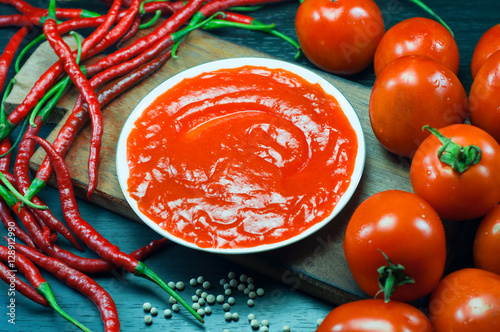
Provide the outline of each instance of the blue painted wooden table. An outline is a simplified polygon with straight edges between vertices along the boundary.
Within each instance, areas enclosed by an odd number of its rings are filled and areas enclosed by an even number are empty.
[[[270,321],[270,331],[281,331],[284,325],[290,325],[293,331],[315,331],[317,319],[322,318],[332,309],[332,305],[297,291],[297,282],[270,279],[258,273],[231,262],[222,257],[188,249],[171,243],[147,260],[148,264],[168,281],[183,281],[187,287],[179,293],[189,300],[199,287],[189,286],[189,280],[201,276],[213,285],[207,292],[217,295],[225,291],[219,283],[221,279],[229,280],[228,273],[233,270],[239,276],[243,274],[253,277],[257,288],[264,288],[264,296],[255,298],[255,306],[251,307],[247,305],[248,296],[233,288],[231,296],[235,297],[235,304],[230,308],[230,312],[239,314],[239,321],[225,321],[222,305],[213,305],[213,314],[206,317],[206,324],[200,325],[183,310],[169,319],[163,318],[163,310],[170,307],[167,296],[157,287],[152,287],[150,283],[119,271],[97,275],[95,279],[112,295],[117,305],[123,331],[222,331],[226,329],[233,331],[253,331],[246,317],[253,312],[258,320]],[[469,66],[474,47],[481,35],[489,28],[498,23],[500,4],[497,0],[467,1],[444,0],[428,4],[454,29],[461,56],[459,76],[467,92],[472,82]],[[50,309],[42,307],[26,299],[21,295],[9,296],[9,286],[0,282],[0,331],[77,331],[75,327],[65,321]],[[159,237],[146,227],[79,199],[80,208],[85,219],[91,222],[96,229],[127,253]],[[52,286],[61,307],[89,328],[98,331],[104,329],[99,314],[93,303],[79,293],[67,287],[44,270],[43,274]],[[237,30],[222,30],[212,32],[225,40],[244,45],[288,61],[294,62],[294,49],[270,36],[256,32]],[[298,2],[287,2],[266,7],[251,14],[259,21],[276,24],[278,29],[288,35],[295,37],[294,16],[298,6]],[[409,17],[427,15],[408,1],[398,0],[375,0],[384,13],[385,23],[387,28]],[[470,251],[473,232],[459,250],[451,269],[471,265]],[[69,7],[82,7],[98,12],[105,12],[106,7],[96,0],[88,1],[60,1],[57,5]],[[375,78],[372,67],[347,79],[371,87]],[[144,302],[149,302],[159,310],[159,315],[153,318],[153,324],[149,326],[144,325],[144,313],[142,306]],[[57,212],[59,204],[57,190],[49,187],[40,196]],[[12,35],[16,32],[17,28],[3,28],[0,37],[0,50],[4,47]],[[15,324],[8,323],[8,306],[13,296],[15,300]],[[1,4],[0,15],[17,13],[13,7]],[[47,7],[48,1],[38,0],[29,2],[40,7]],[[305,58],[301,57],[297,63],[314,68]],[[42,130],[43,136],[51,130],[50,126]],[[8,234],[2,227],[0,235]],[[30,34],[28,38],[34,38],[35,34]]]

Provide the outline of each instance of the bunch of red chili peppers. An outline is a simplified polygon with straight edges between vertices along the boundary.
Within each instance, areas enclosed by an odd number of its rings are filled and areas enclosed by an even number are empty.
[[[22,50],[14,65],[17,72],[23,56],[29,48],[45,38],[59,58],[38,80],[20,105],[8,116],[4,113],[3,102],[15,83],[14,79],[9,82],[4,92],[0,112],[0,188],[0,217],[7,230],[27,245],[7,241],[7,246],[0,246],[0,276],[6,283],[15,283],[17,291],[41,305],[50,306],[64,317],[84,331],[88,329],[63,311],[58,305],[49,285],[42,276],[35,264],[50,272],[94,301],[100,311],[106,331],[119,331],[119,321],[115,303],[107,292],[87,275],[119,268],[154,282],[175,298],[201,322],[202,318],[177,294],[141,261],[165,243],[165,239],[155,241],[129,254],[125,253],[102,236],[80,216],[69,173],[63,158],[74,137],[87,121],[91,121],[92,133],[88,166],[89,180],[87,196],[89,200],[97,185],[98,161],[103,131],[102,108],[113,99],[161,67],[175,52],[182,38],[191,31],[198,28],[211,29],[229,26],[266,31],[288,41],[299,51],[298,43],[274,29],[274,25],[265,25],[248,16],[226,10],[243,6],[247,8],[281,0],[195,0],[170,2],[149,0],[103,0],[111,7],[104,16],[82,9],[57,8],[55,0],[51,1],[48,9],[37,8],[21,0],[0,0],[4,4],[14,6],[21,14],[0,16],[0,27],[21,26],[20,30],[13,36],[0,57],[0,91],[4,87],[8,69],[13,62],[14,56],[32,26],[43,26],[43,33]],[[62,127],[55,141],[51,144],[38,136],[41,127],[71,82],[79,89],[80,94],[70,115]],[[37,195],[44,187],[54,171],[56,175],[65,223],[57,219]],[[56,242],[59,233],[79,250],[83,251],[80,241],[99,255],[100,259],[83,258],[58,246]],[[29,125],[20,140],[12,174],[10,170],[12,145],[10,137],[14,128],[29,121]],[[46,151],[47,156],[34,177],[30,178],[29,163],[37,144]],[[76,37],[78,48],[73,52],[61,36],[71,32]],[[93,32],[81,42],[74,32],[84,28],[94,28]],[[81,65],[83,61],[105,51],[113,51],[93,63]],[[25,275],[31,286],[21,280],[13,273],[14,269]],[[143,37],[136,38],[137,30],[151,28]],[[123,41],[134,38],[127,47],[121,47]],[[153,19],[143,22],[147,14],[153,15]],[[162,22],[158,20],[161,16],[166,17]]]

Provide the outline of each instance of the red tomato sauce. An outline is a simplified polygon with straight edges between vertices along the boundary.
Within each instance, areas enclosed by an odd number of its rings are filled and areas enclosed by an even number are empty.
[[[314,85],[286,70],[249,66],[240,68],[215,71],[184,80],[160,96],[147,108],[136,122],[127,142],[127,158],[130,171],[127,190],[137,202],[140,210],[162,228],[177,237],[203,248],[247,248],[279,242],[294,236],[329,216],[349,185],[358,145],[355,133],[335,98],[326,94],[319,85]]]

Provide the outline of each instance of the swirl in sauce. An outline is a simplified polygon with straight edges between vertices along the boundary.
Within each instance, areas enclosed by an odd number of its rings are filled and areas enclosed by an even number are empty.
[[[127,159],[130,170],[128,190],[143,213],[171,234],[203,248],[247,248],[279,242],[292,237],[328,217],[349,185],[357,150],[357,141],[355,133],[335,98],[325,93],[318,84],[312,84],[287,70],[250,66],[214,71],[184,80],[161,95],[147,108],[135,123],[127,142]]]

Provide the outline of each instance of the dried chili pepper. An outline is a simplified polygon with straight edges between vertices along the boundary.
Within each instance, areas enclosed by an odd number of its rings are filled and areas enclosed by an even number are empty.
[[[29,30],[27,27],[23,27],[12,37],[3,52],[0,56],[0,91],[2,90],[6,79],[8,70],[15,54],[21,43]]]
[[[200,322],[204,322],[203,318],[181,297],[174,291],[155,273],[142,262],[137,260],[122,252],[117,246],[112,244],[95,230],[92,226],[81,217],[76,201],[68,169],[63,159],[46,140],[39,137],[32,137],[46,152],[50,159],[56,175],[59,190],[62,209],[66,222],[78,238],[101,257],[137,276],[142,277],[155,283],[165,290],[181,304]]]
[[[58,278],[69,286],[77,290],[94,302],[99,310],[105,327],[105,331],[112,332],[121,330],[116,305],[109,293],[90,277],[76,270],[69,267],[63,263],[56,259],[46,256],[41,253],[26,246],[16,244],[16,251],[22,254],[35,263]]]
[[[43,296],[54,310],[64,318],[82,330],[91,332],[90,330],[69,315],[60,308],[55,299],[54,295],[48,282],[44,279],[39,271],[31,261],[22,254],[14,251],[4,246],[0,246],[0,260],[7,264],[11,264],[14,258],[14,263],[17,268],[29,281],[39,294]],[[15,244],[16,248],[21,246],[26,250],[37,252],[35,249],[19,244]],[[15,247],[13,245],[9,244],[9,246]]]

